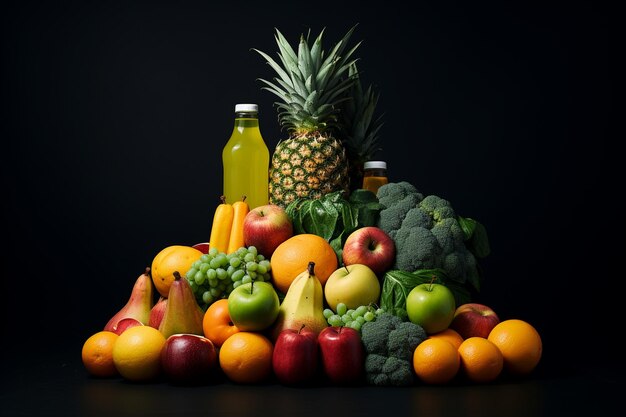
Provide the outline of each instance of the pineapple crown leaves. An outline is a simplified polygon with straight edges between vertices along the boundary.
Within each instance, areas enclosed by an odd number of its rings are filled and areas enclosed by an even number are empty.
[[[350,99],[345,101],[342,113],[343,117],[342,130],[344,138],[344,143],[349,154],[357,159],[361,162],[371,159],[374,153],[381,149],[378,145],[378,135],[383,123],[383,115],[378,115],[375,119],[376,108],[381,94],[371,85],[364,91],[356,64],[354,62],[349,69],[349,76],[355,80],[350,89],[349,95]]]
[[[327,55],[322,46],[322,40],[325,30],[321,31],[311,45],[309,31],[306,37],[301,35],[296,53],[281,32],[276,28],[275,40],[278,46],[279,63],[267,54],[257,49],[252,49],[263,57],[277,74],[271,81],[259,79],[264,85],[263,89],[275,94],[281,101],[276,103],[280,124],[293,132],[323,130],[336,125],[340,102],[347,99],[345,92],[351,88],[355,80],[349,74],[351,65],[355,64],[356,60],[351,58],[361,42],[347,50],[351,35],[356,27],[355,24]]]

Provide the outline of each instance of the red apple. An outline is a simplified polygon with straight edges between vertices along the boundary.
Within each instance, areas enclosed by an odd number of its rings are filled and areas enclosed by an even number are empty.
[[[336,384],[342,385],[359,383],[364,374],[365,352],[359,332],[353,328],[337,326],[324,328],[318,335],[318,340],[323,371],[330,381]]]
[[[303,325],[299,330],[291,329],[285,329],[280,332],[276,340],[273,352],[272,365],[274,373],[280,382],[287,385],[292,385],[305,384],[312,381],[316,376],[318,368],[318,344],[317,333],[309,329]]]
[[[218,363],[218,356],[217,351],[213,343],[207,338],[203,336],[192,334],[175,334],[168,337],[164,346],[161,352],[161,363],[164,374],[171,382],[185,384],[198,383],[206,380],[211,377],[214,369],[217,369]]]
[[[258,252],[269,259],[278,245],[293,236],[293,226],[291,220],[284,209],[278,205],[268,204],[251,209],[244,219],[243,231],[245,246],[255,246]]]
[[[458,307],[455,312],[454,317],[449,327],[456,331],[465,339],[476,336],[479,337],[487,338],[492,329],[500,322],[499,318],[492,308],[482,304],[476,303],[467,303]]]
[[[163,318],[167,304],[167,298],[160,295],[159,299],[152,308],[150,314],[149,321],[148,325],[154,328],[158,329],[161,322]]]
[[[209,243],[207,242],[201,242],[203,243],[198,243],[193,245],[192,247],[200,251],[205,254],[207,254],[209,250]]]
[[[344,244],[342,255],[344,265],[359,264],[367,265],[371,269],[379,276],[388,270],[394,263],[396,252],[394,242],[388,234],[378,227],[372,226],[360,228],[354,231],[349,235]]]

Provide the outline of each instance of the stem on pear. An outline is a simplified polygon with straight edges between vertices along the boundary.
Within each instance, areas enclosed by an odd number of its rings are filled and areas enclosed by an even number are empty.
[[[178,271],[174,271],[173,274],[176,281],[178,281],[182,278],[179,272]]]
[[[150,267],[146,267],[144,273],[146,275],[151,276],[151,269]]]
[[[310,261],[307,269],[310,276],[313,276],[314,274],[314,270],[315,262]]]

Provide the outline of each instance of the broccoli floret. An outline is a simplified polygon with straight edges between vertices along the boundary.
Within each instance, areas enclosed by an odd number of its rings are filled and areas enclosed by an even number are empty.
[[[421,269],[429,269],[441,266],[441,259],[442,249],[437,240],[430,230],[420,227],[413,228],[402,228],[395,234],[396,258],[394,268],[410,272]]]
[[[407,213],[401,224],[401,229],[408,229],[416,227],[420,227],[428,229],[432,229],[434,225],[433,218],[425,211],[418,207],[415,207],[410,210]]]
[[[371,385],[378,386],[407,386],[414,383],[414,378],[411,364],[403,360],[393,357],[389,357],[373,354],[367,356],[365,363],[366,378],[366,382]]]
[[[383,313],[377,317],[375,321],[364,323],[361,328],[361,337],[367,351],[371,353],[378,353],[387,356],[388,352],[387,345],[387,340],[389,333],[395,329],[402,321],[400,318],[389,313]]]
[[[409,362],[412,361],[414,349],[427,338],[427,335],[422,327],[411,322],[401,322],[396,328],[396,329],[389,333],[388,343],[387,344],[389,355]]]
[[[442,198],[435,195],[430,195],[423,198],[419,205],[421,209],[429,214],[436,222],[448,218],[455,218],[456,216],[453,209],[448,201]]]
[[[386,205],[382,203],[385,209],[381,210],[379,216],[378,226],[387,233],[391,235],[397,231],[401,226],[403,221],[407,215],[407,213],[419,203],[419,196],[416,194],[410,194],[399,200],[394,200],[392,205]]]
[[[387,207],[388,206],[397,202],[405,198],[406,196],[415,194],[420,198],[417,198],[421,201],[423,197],[413,185],[406,181],[403,181],[395,183],[391,183],[392,185],[385,184],[380,187],[377,192],[377,196],[379,203]]]
[[[387,356],[381,354],[371,353],[366,355],[365,364],[366,375],[373,376],[377,376],[377,374],[382,374],[384,365],[387,359]]]
[[[377,317],[375,321],[364,323],[361,329],[361,335],[366,354],[365,367],[366,379],[369,384],[380,386],[394,385],[395,386],[410,385],[413,381],[412,360],[413,352],[419,343],[426,339],[426,334],[420,325],[404,321],[398,317],[389,313],[383,313]]]
[[[442,220],[432,227],[431,231],[432,235],[436,238],[444,253],[451,253],[465,248],[463,231],[455,218],[448,218]]]
[[[412,362],[408,362],[398,358],[391,356],[387,358],[387,359],[383,367],[382,374],[386,376],[387,378],[386,384],[393,386],[407,386],[414,383],[413,369]]]
[[[476,289],[478,272],[476,259],[466,246],[466,237],[453,208],[449,201],[436,195],[423,196],[416,188],[404,182],[386,184],[379,188],[378,195],[384,207],[381,211],[378,224],[394,241],[396,249],[396,259],[392,268],[409,272],[413,272],[424,269],[441,269],[448,278],[462,285],[468,284]]]
[[[454,252],[445,256],[443,262],[443,266],[449,275],[450,278],[458,281],[460,277],[464,277],[465,260],[466,259],[456,252]]]

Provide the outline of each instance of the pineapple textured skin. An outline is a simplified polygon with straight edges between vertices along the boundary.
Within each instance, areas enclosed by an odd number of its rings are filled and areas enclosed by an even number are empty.
[[[292,201],[299,198],[319,198],[328,193],[341,190],[349,191],[348,161],[344,144],[337,136],[341,130],[339,113],[343,102],[350,99],[349,93],[356,80],[356,75],[350,72],[350,68],[356,61],[352,56],[360,43],[348,49],[349,40],[355,28],[353,26],[329,52],[322,49],[323,29],[311,44],[308,36],[301,35],[297,51],[293,49],[280,31],[276,30],[275,40],[278,46],[278,61],[261,51],[253,49],[264,57],[277,76],[270,80],[259,79],[264,85],[263,89],[275,94],[279,99],[276,104],[280,126],[289,132],[289,137],[279,142],[272,155],[269,171],[269,187],[270,203],[285,207]]]

